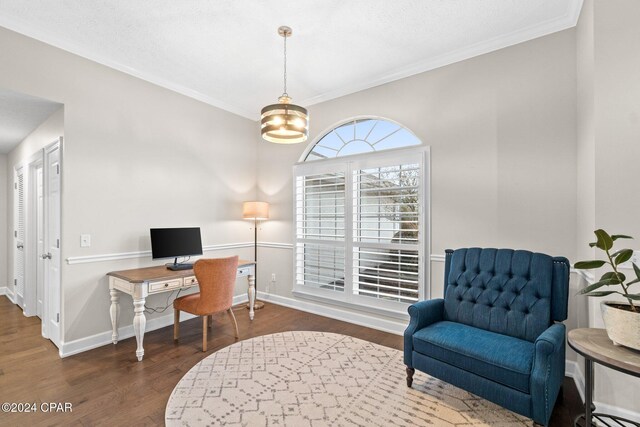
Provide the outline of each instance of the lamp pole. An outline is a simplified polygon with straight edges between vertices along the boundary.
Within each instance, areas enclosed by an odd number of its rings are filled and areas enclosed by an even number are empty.
[[[255,263],[254,267],[255,279],[255,283],[256,297],[254,301],[254,310],[260,309],[264,307],[264,303],[262,301],[258,301],[257,298],[258,268],[258,263],[257,254],[258,252],[257,247],[257,243],[258,231],[257,233],[258,225],[258,218],[254,216],[254,259]],[[247,304],[247,309],[250,309],[250,301]]]

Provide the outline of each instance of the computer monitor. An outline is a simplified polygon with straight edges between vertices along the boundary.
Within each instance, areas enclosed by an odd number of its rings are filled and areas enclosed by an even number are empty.
[[[167,264],[167,268],[171,270],[181,270],[193,268],[193,264],[183,263],[178,263],[178,257],[185,257],[203,254],[200,227],[191,227],[189,228],[151,228],[150,231],[152,258],[157,259],[174,258],[173,264]]]

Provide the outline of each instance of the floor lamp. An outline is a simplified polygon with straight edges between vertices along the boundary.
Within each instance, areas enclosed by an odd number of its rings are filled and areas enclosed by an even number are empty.
[[[258,266],[257,263],[257,239],[258,221],[263,221],[269,219],[269,205],[267,202],[253,201],[243,202],[243,219],[248,220],[254,220],[254,259],[256,262],[255,270],[256,284],[256,298],[257,296],[257,280],[258,276],[257,271]],[[254,306],[254,310],[263,308],[264,303],[256,299]],[[249,303],[248,303],[246,308],[250,308]]]

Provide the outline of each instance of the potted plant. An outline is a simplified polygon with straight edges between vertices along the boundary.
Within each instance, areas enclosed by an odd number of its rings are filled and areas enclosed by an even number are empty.
[[[606,330],[609,337],[615,345],[622,345],[640,351],[640,293],[632,293],[629,287],[640,282],[640,268],[634,263],[632,263],[636,278],[627,281],[626,276],[619,271],[620,264],[630,260],[633,254],[633,249],[621,249],[612,253],[614,242],[619,239],[631,239],[632,237],[625,235],[610,235],[600,228],[594,232],[597,238],[596,242],[590,243],[589,247],[595,247],[603,251],[606,256],[606,260],[594,260],[578,262],[573,266],[577,269],[593,269],[602,267],[606,265],[610,270],[603,274],[599,281],[584,288],[578,294],[596,297],[601,297],[614,294],[618,294],[627,299],[628,303],[624,303],[613,301],[607,301],[601,302],[601,308]],[[637,286],[636,292],[640,291],[640,285]]]

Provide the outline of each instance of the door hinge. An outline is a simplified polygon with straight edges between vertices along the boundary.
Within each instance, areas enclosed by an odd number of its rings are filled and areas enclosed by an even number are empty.
[[[57,315],[56,322],[59,323],[60,321],[60,313],[57,313]]]
[[[60,165],[58,164],[56,164],[56,174],[58,174],[59,176],[60,170]]]
[[[14,279],[14,286],[17,286],[17,279]]]
[[[58,238],[56,241],[56,246],[59,250],[60,246],[60,241]]]
[[[17,238],[18,234],[17,235],[17,230],[14,230],[14,237]]]

